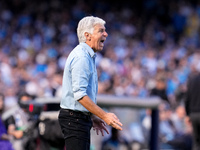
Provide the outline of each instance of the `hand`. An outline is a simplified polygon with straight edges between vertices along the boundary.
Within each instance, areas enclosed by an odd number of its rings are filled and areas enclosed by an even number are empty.
[[[109,134],[108,129],[107,131],[105,122],[96,116],[94,115],[92,115],[93,126],[93,130],[96,130],[97,135],[99,135],[99,131],[101,132],[102,136],[104,136],[104,132],[105,130],[107,134]]]
[[[188,124],[186,125],[191,124],[191,121],[189,116],[186,116],[184,121],[186,122],[184,123]]]
[[[4,140],[10,140],[10,136],[7,134],[2,134],[1,139]]]
[[[122,128],[123,124],[122,124],[114,113],[106,113],[106,114],[103,118],[104,121],[109,125],[116,129],[121,130],[122,130]]]

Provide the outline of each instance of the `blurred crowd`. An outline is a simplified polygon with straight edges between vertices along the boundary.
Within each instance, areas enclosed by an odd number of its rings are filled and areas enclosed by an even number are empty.
[[[0,90],[5,96],[5,103],[6,109],[12,108],[17,102],[17,98],[20,93],[27,93],[36,97],[59,97],[61,93],[62,75],[66,59],[71,50],[78,44],[76,32],[77,24],[80,19],[87,15],[93,15],[102,18],[106,21],[106,29],[109,35],[105,43],[104,51],[98,53],[96,61],[99,80],[99,94],[111,94],[121,96],[128,96],[147,97],[152,95],[152,90],[159,86],[167,98],[163,98],[170,104],[173,114],[177,114],[175,110],[180,106],[183,106],[184,93],[187,90],[186,85],[189,74],[194,71],[200,71],[200,54],[199,43],[200,39],[199,35],[200,31],[200,2],[193,0],[149,0],[131,1],[114,3],[105,0],[101,1],[83,0],[36,0],[32,1],[20,0],[0,0]],[[158,81],[162,81],[162,85],[158,86]]]

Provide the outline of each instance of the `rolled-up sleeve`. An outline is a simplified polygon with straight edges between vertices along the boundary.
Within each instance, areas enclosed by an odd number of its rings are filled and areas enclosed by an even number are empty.
[[[72,82],[72,88],[74,96],[74,99],[77,100],[81,99],[83,96],[87,95],[87,89],[89,81],[90,75],[91,75],[89,67],[89,60],[86,56],[84,57],[78,57],[74,58],[74,59],[71,64],[71,68]]]

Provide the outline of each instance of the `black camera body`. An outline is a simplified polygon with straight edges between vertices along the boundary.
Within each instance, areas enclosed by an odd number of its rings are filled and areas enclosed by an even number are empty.
[[[25,102],[26,101],[21,101],[19,102],[19,106],[31,115],[40,115],[40,113],[44,110],[44,106],[46,105],[39,103],[38,103],[33,100],[32,100]]]

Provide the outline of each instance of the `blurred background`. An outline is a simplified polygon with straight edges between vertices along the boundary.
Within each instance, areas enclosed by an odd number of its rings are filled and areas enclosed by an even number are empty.
[[[160,119],[159,130],[159,137],[160,149],[191,149],[191,125],[185,113],[184,100],[188,76],[191,72],[200,71],[200,45],[199,41],[200,25],[200,1],[196,0],[161,0],[119,1],[103,0],[99,1],[87,0],[36,0],[32,1],[24,0],[0,0],[0,91],[4,96],[4,113],[3,120],[7,120],[9,115],[13,113],[14,108],[18,105],[22,95],[28,94],[31,101],[37,98],[52,99],[61,97],[61,92],[62,76],[65,63],[69,53],[78,43],[76,32],[77,25],[79,20],[88,15],[98,16],[106,21],[106,28],[108,35],[103,51],[97,54],[96,65],[97,65],[99,84],[99,94],[105,94],[119,96],[130,96],[149,99],[148,98],[152,96],[159,96],[163,101],[159,108],[159,115]],[[92,139],[91,150],[105,150],[148,149],[149,137],[149,131],[151,127],[151,110],[147,109],[113,108],[109,108],[109,111],[115,112],[124,124],[124,129],[121,133],[110,128],[111,134],[104,137],[94,135],[92,130]],[[40,116],[30,115],[39,130],[38,136],[41,136],[45,124],[37,121]],[[51,110],[58,111],[59,107],[55,105],[42,106],[38,104],[33,106],[43,109],[39,112]],[[36,144],[35,150],[46,150],[39,147],[42,140],[37,137],[33,140]],[[54,145],[50,145],[48,150],[59,149]],[[34,111],[32,106],[26,107],[29,113]],[[6,129],[9,130],[9,123],[5,123]],[[16,124],[16,117],[14,117],[15,123],[10,124]]]

